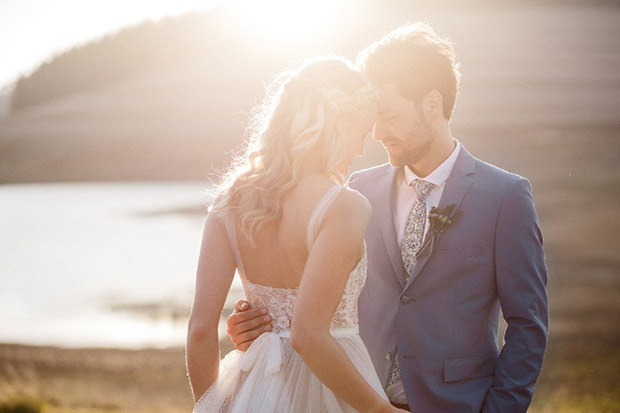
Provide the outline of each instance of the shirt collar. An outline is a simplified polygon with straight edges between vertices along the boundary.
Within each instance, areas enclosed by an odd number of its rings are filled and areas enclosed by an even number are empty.
[[[445,183],[451,173],[460,152],[461,145],[458,140],[454,139],[456,141],[456,145],[451,154],[434,170],[424,178],[421,178],[411,170],[409,166],[404,166],[405,181],[410,186],[415,179],[423,180],[433,184],[437,187]]]

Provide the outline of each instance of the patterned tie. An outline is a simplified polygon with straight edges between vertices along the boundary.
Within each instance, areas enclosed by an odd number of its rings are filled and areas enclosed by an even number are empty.
[[[402,257],[402,262],[405,269],[405,278],[409,277],[416,263],[416,255],[420,248],[423,240],[424,229],[426,222],[426,198],[431,189],[434,187],[434,184],[423,180],[415,179],[412,184],[418,196],[410,214],[408,222],[406,226],[405,232],[401,249]]]
[[[405,232],[401,249],[402,257],[402,262],[405,269],[405,277],[408,279],[416,263],[416,254],[419,250],[421,246],[426,222],[426,197],[435,184],[423,180],[415,179],[412,184],[416,190],[417,198],[409,217]],[[387,384],[387,387],[401,379],[400,369],[398,359],[398,351],[396,351],[392,360],[392,364],[390,373]]]

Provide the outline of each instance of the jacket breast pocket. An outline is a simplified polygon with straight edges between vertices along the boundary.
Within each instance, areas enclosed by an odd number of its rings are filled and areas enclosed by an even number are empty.
[[[497,362],[499,356],[498,353],[493,353],[475,357],[446,359],[444,361],[444,382],[450,382],[485,377],[494,375]]]

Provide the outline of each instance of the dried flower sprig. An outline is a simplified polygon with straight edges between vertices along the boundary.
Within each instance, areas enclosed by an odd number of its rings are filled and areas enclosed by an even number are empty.
[[[442,233],[459,219],[463,212],[461,209],[452,214],[457,205],[451,203],[442,210],[441,208],[434,206],[430,209],[428,216],[430,227],[429,226],[430,236],[425,243],[420,249],[416,255],[416,259],[424,255],[431,255],[434,248],[435,240],[438,233]]]

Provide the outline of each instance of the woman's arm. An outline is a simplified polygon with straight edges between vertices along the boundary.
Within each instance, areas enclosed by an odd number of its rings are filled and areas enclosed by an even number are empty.
[[[338,396],[360,412],[392,411],[392,406],[376,392],[359,373],[337,341],[329,333],[331,319],[341,299],[350,273],[356,265],[363,253],[363,239],[369,220],[371,210],[367,200],[357,193],[350,191],[343,191],[337,198],[326,214],[325,219],[310,251],[296,299],[291,332],[291,345],[317,377]]]
[[[236,265],[233,253],[230,248],[223,222],[211,212],[207,217],[203,233],[203,237],[197,271],[195,295],[189,321],[186,351],[186,363],[194,398],[196,402],[218,377],[220,357],[219,350],[218,324],[223,307],[234,276]]]

